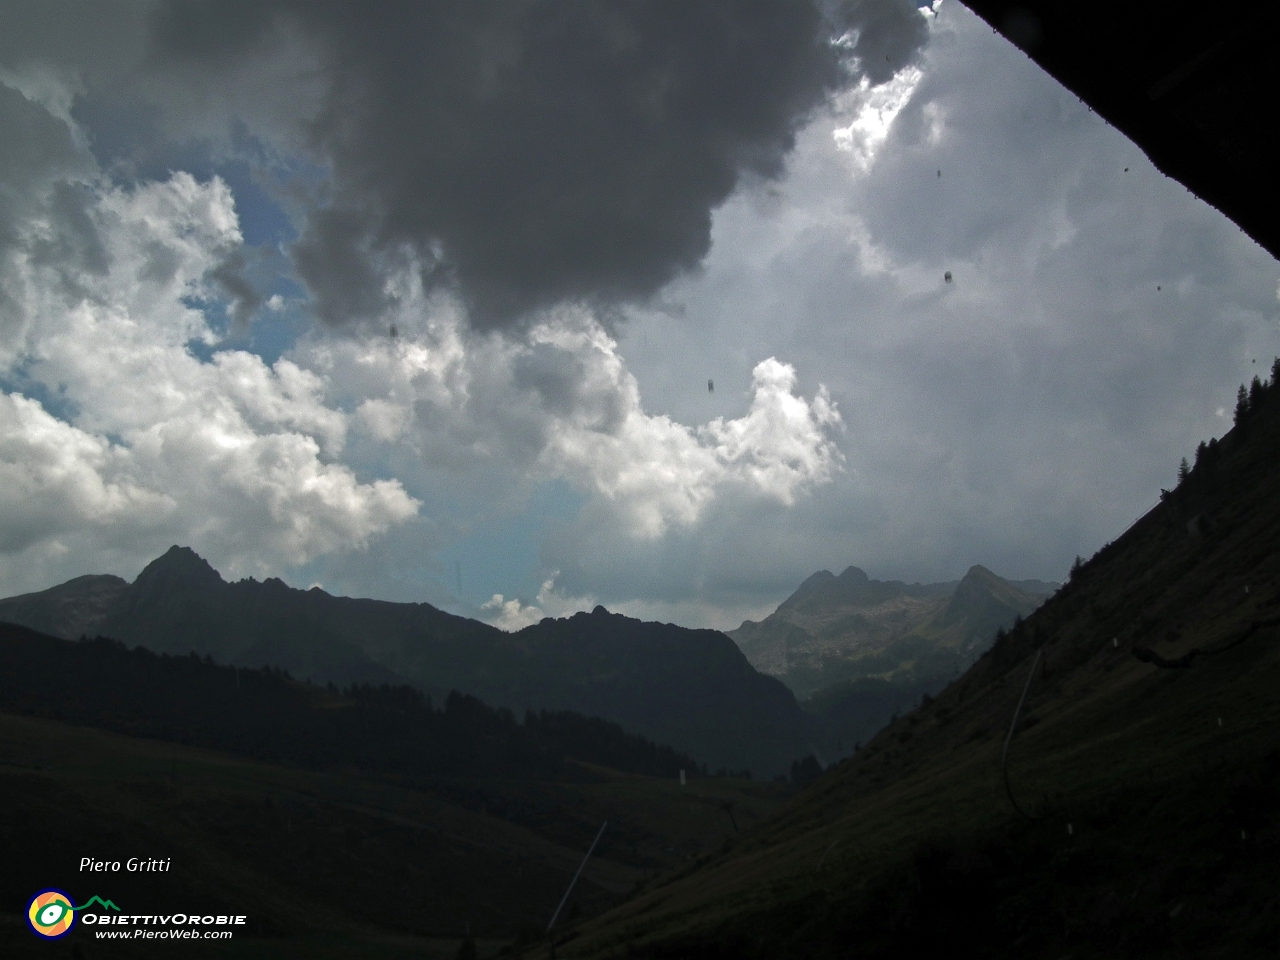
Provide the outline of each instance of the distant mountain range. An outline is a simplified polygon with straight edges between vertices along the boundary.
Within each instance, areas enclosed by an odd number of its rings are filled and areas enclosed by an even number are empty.
[[[248,667],[274,666],[319,683],[411,685],[442,702],[453,689],[522,715],[526,709],[576,712],[605,719],[717,767],[773,776],[812,751],[825,762],[843,756],[900,712],[941,687],[988,646],[997,629],[1034,610],[1055,585],[1032,581],[1010,582],[976,566],[961,581],[927,585],[874,581],[852,566],[837,578],[827,571],[814,574],[763,623],[747,622],[730,634],[634,620],[599,608],[564,619],[546,619],[514,634],[425,605],[334,597],[318,588],[297,590],[276,579],[227,582],[190,548],[175,546],[145,568],[133,583],[108,575],[82,576],[44,591],[0,600],[0,620],[66,639],[106,636],[159,653],[210,655],[220,663]],[[820,692],[802,707],[796,700]]]
[[[101,635],[162,653],[210,655],[221,663],[248,667],[275,666],[320,683],[410,684],[441,701],[453,689],[523,715],[525,710],[569,710],[614,721],[631,731],[690,754],[712,767],[774,775],[811,750],[811,724],[791,693],[778,679],[761,674],[724,633],[633,620],[600,608],[559,620],[547,619],[513,634],[429,606],[334,597],[317,588],[297,590],[276,579],[227,582],[192,549],[176,546],[147,566],[132,584],[113,576],[83,576],[41,592],[0,600],[0,619],[69,640]]]
[[[906,689],[950,679],[970,665],[991,643],[998,629],[1011,627],[1016,617],[1030,615],[1059,585],[1036,580],[1008,581],[975,564],[961,580],[924,585],[871,579],[860,569],[851,565],[838,577],[825,569],[811,576],[767,618],[761,622],[747,621],[729,634],[757,669],[784,682],[800,698],[809,697],[821,690],[867,678],[877,678]]]

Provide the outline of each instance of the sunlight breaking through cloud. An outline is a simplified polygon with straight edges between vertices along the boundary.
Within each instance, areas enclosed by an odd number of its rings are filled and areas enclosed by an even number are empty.
[[[837,148],[850,154],[859,168],[865,172],[870,169],[881,146],[887,138],[892,123],[910,99],[925,74],[913,65],[902,69],[887,83],[874,86],[864,77],[858,85],[840,98],[841,114],[855,114],[850,124],[834,129],[833,136]]]

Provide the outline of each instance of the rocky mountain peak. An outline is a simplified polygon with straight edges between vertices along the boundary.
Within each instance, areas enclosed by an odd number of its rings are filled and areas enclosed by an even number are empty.
[[[167,593],[179,592],[198,592],[222,586],[226,583],[212,566],[190,548],[174,545],[164,554],[146,566],[134,583],[135,590],[142,592],[157,590]]]
[[[838,579],[841,583],[860,584],[867,583],[870,579],[866,573],[856,566],[851,565],[842,572]]]
[[[780,610],[795,606],[807,599],[825,592],[825,588],[836,581],[836,577],[828,570],[823,569],[813,574],[804,580],[791,596],[784,600],[778,609]]]
[[[942,617],[942,624],[949,625],[964,622],[981,624],[981,633],[992,632],[1015,616],[1028,614],[1038,605],[1040,598],[1025,592],[981,565],[973,565],[957,586]]]

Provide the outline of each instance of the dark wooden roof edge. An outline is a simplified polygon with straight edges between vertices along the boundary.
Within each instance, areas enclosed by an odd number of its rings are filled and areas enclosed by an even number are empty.
[[[1274,24],[1280,15],[1280,0],[1267,0],[1246,6],[1225,5],[1200,21],[1188,22],[1184,12],[1145,3],[1103,3],[1087,0],[964,0],[966,5],[1093,110],[1137,145],[1157,168],[1227,216],[1274,257],[1280,258],[1280,170],[1280,109],[1276,108],[1280,60],[1274,53]],[[1216,97],[1230,121],[1224,131],[1202,120],[1204,100]],[[1170,29],[1152,29],[1153,17],[1184,18]]]

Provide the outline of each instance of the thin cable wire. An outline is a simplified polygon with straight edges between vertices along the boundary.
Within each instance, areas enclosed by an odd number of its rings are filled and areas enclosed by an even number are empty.
[[[839,838],[832,842],[825,851],[816,869],[820,870],[827,856],[830,852],[843,838]]]
[[[1037,815],[1029,814],[1019,806],[1013,795],[1008,776],[1008,752],[1015,731],[1018,718],[1024,703],[1042,653],[1041,648],[1034,659],[1021,696],[1016,707],[1004,745],[1002,757],[1002,769],[1004,786],[1010,802],[1016,811],[1027,819],[1038,819]]]
[[[550,921],[546,930],[549,933],[570,895],[582,870],[589,859],[605,829],[608,825],[606,820],[597,834],[572,880]]]

